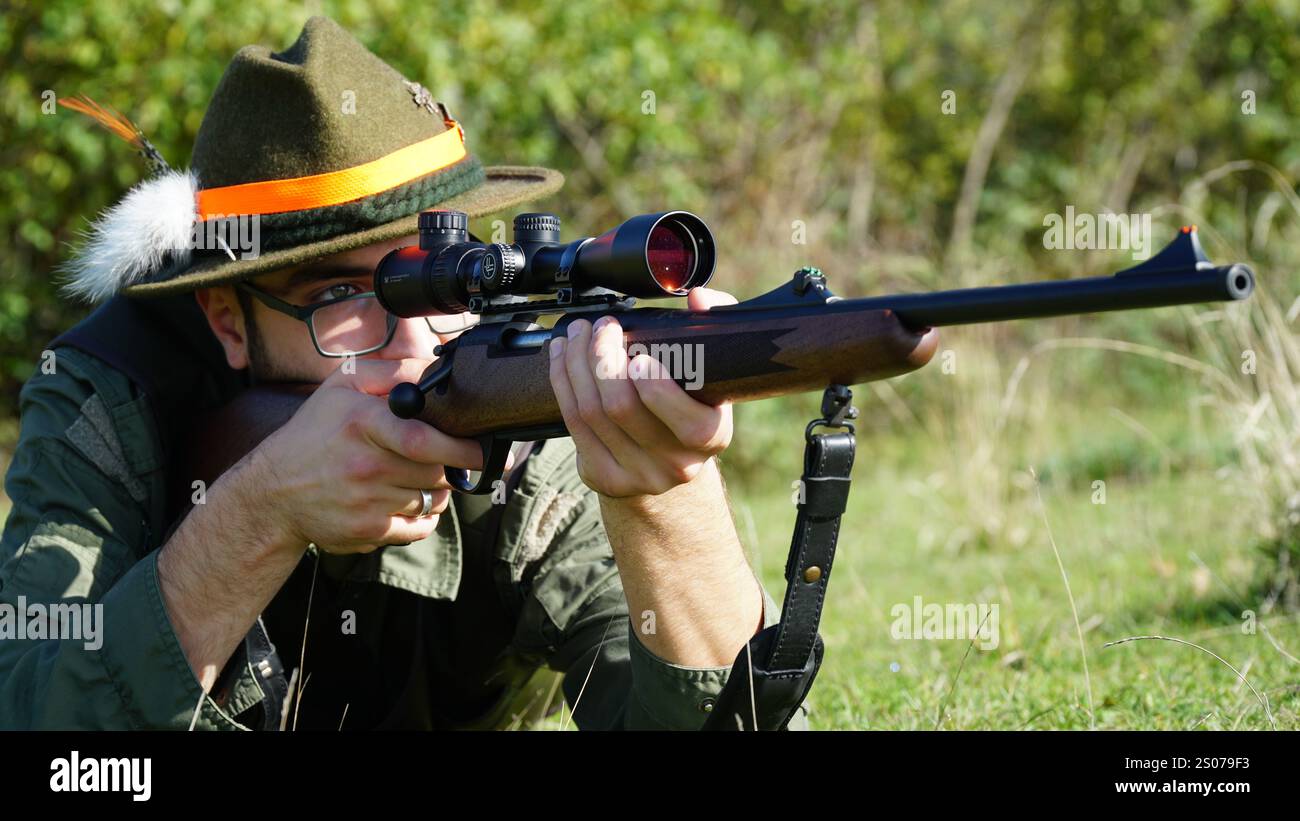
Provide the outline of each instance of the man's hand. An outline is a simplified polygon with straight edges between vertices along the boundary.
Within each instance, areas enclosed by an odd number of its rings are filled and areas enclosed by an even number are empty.
[[[731,406],[714,407],[695,400],[671,378],[659,361],[644,353],[628,359],[620,324],[609,315],[592,324],[580,319],[569,324],[569,337],[553,340],[550,351],[550,381],[566,424],[577,448],[579,475],[588,486],[605,496],[615,498],[660,494],[694,479],[711,457],[727,448],[732,436]],[[730,294],[698,287],[688,294],[688,306],[695,311],[737,302]]]
[[[661,658],[679,665],[703,667],[726,666],[763,624],[763,601],[758,584],[744,557],[726,502],[721,476],[712,457],[727,447],[733,434],[730,406],[715,407],[695,400],[667,374],[659,361],[643,353],[629,359],[619,323],[608,316],[592,326],[585,319],[572,322],[569,338],[552,341],[549,379],[578,452],[578,470],[583,481],[600,495],[602,518],[616,561],[630,611],[641,619],[652,613],[657,630],[638,630],[637,640]],[[695,311],[736,301],[725,293],[699,288],[688,293],[688,306]]]
[[[260,510],[278,527],[280,533],[299,544],[315,543],[320,549],[335,553],[370,552],[382,545],[414,542],[430,535],[437,525],[439,515],[416,518],[422,507],[421,489],[433,491],[435,515],[444,512],[451,496],[443,470],[444,464],[473,469],[482,468],[480,447],[473,441],[451,437],[418,420],[403,420],[391,414],[384,397],[399,381],[417,381],[427,362],[411,359],[396,361],[356,359],[354,373],[334,372],[287,423],[247,457],[252,476],[239,473]]]
[[[437,525],[438,515],[415,518],[422,508],[420,489],[434,492],[434,513],[444,512],[450,497],[442,465],[481,468],[481,449],[473,442],[446,436],[422,422],[399,419],[390,413],[383,397],[397,382],[417,380],[426,362],[412,359],[397,361],[359,359],[354,373],[334,372],[287,423],[212,484],[206,503],[193,508],[158,554],[158,575],[163,599],[184,653],[201,686],[209,690],[236,647],[297,565],[308,542],[333,553],[368,553],[381,545],[412,542],[429,536]]]

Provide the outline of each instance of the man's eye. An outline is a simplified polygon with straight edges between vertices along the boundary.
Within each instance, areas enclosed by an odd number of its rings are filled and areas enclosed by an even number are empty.
[[[355,285],[348,283],[340,283],[328,287],[318,295],[314,301],[323,301],[341,299],[355,294],[360,293],[360,289]]]

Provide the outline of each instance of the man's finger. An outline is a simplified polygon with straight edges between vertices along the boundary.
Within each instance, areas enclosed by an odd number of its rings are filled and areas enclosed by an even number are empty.
[[[429,464],[410,460],[386,450],[377,450],[373,453],[375,461],[368,466],[373,468],[376,478],[390,488],[399,489],[410,488],[435,490],[452,488],[446,479],[443,464]]]
[[[408,500],[392,512],[397,515],[412,518],[419,516],[423,509],[423,495],[419,489],[404,489]],[[450,499],[450,490],[432,490],[426,487],[425,490],[430,490],[433,503],[429,514],[440,514],[445,511]],[[402,488],[396,491],[401,492]]]
[[[715,407],[695,400],[683,388],[667,377],[664,367],[657,359],[641,353],[628,366],[636,389],[645,405],[659,420],[665,424],[681,444],[695,451],[719,452],[729,443],[731,435],[731,412],[729,406]]]
[[[387,486],[373,489],[365,504],[368,511],[372,513],[379,512],[397,516],[417,517],[423,509],[423,498],[420,488]],[[442,513],[446,506],[446,501],[450,496],[451,491],[447,489],[434,489],[426,487],[434,501],[429,513]]]
[[[594,330],[590,357],[601,402],[609,419],[643,448],[652,447],[657,443],[668,443],[672,438],[670,431],[646,408],[627,374],[628,359],[623,340],[623,332],[616,319],[600,320]]]
[[[483,466],[482,450],[476,441],[451,437],[420,421],[401,419],[389,413],[385,406],[368,415],[366,423],[366,435],[376,445],[411,461],[429,465],[449,465],[466,469],[480,470]]]
[[[596,471],[605,472],[617,467],[617,463],[605,445],[582,419],[578,409],[577,400],[570,382],[566,362],[569,341],[563,335],[553,339],[549,344],[548,354],[550,358],[549,371],[552,388],[571,438],[579,452],[585,454],[589,467]]]
[[[440,518],[438,515],[418,518],[396,515],[391,518],[390,527],[381,540],[381,544],[401,545],[411,543],[425,539],[435,531]]]
[[[715,306],[737,304],[737,299],[730,294],[723,291],[702,287],[698,287],[688,291],[688,310],[707,310]]]
[[[378,396],[386,396],[395,385],[404,382],[418,382],[425,369],[431,364],[428,360],[415,359],[387,360],[364,359],[353,357],[341,360],[339,368],[327,378],[321,387],[346,387],[360,392]]]
[[[591,362],[589,349],[591,342],[591,324],[585,320],[575,320],[570,324],[564,359],[569,384],[576,402],[578,415],[620,462],[629,451],[635,449],[635,443],[605,415],[601,394],[596,384],[597,380]]]

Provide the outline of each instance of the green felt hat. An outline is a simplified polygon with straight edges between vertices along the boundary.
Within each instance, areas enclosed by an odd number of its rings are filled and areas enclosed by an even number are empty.
[[[166,170],[137,187],[93,225],[85,249],[71,267],[70,292],[96,300],[120,292],[133,296],[163,295],[226,283],[344,251],[417,233],[418,212],[433,207],[463,211],[476,218],[555,194],[565,181],[561,173],[542,167],[483,166],[469,150],[464,130],[427,89],[408,81],[328,17],[312,17],[292,47],[278,53],[262,46],[246,46],[235,55],[216,89],[198,132],[188,172]],[[260,251],[255,257],[241,248],[195,248],[191,237],[212,221],[234,217],[257,220]]]

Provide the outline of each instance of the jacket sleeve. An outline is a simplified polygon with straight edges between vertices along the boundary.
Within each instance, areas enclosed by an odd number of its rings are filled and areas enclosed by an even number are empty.
[[[555,472],[538,501],[552,500],[548,510],[534,510],[531,523],[521,537],[526,541],[538,535],[536,522],[555,517],[544,557],[523,581],[524,596],[515,644],[523,655],[540,659],[563,675],[563,690],[575,725],[582,729],[700,729],[729,675],[730,667],[698,668],[675,665],[652,654],[639,639],[637,631],[655,629],[652,620],[630,613],[612,552],[601,521],[598,501],[571,469]],[[764,626],[776,622],[779,610],[764,589]],[[805,727],[802,712],[790,725],[792,729]],[[570,498],[568,507],[553,500]]]
[[[12,504],[0,543],[0,727],[8,729],[79,729],[188,728],[203,692],[188,665],[164,607],[157,574],[157,534],[151,533],[149,505],[159,491],[153,429],[145,402],[122,375],[79,353],[59,350],[54,374],[37,373],[21,393],[21,436],[6,477],[6,491]],[[205,698],[201,726],[237,726]]]

